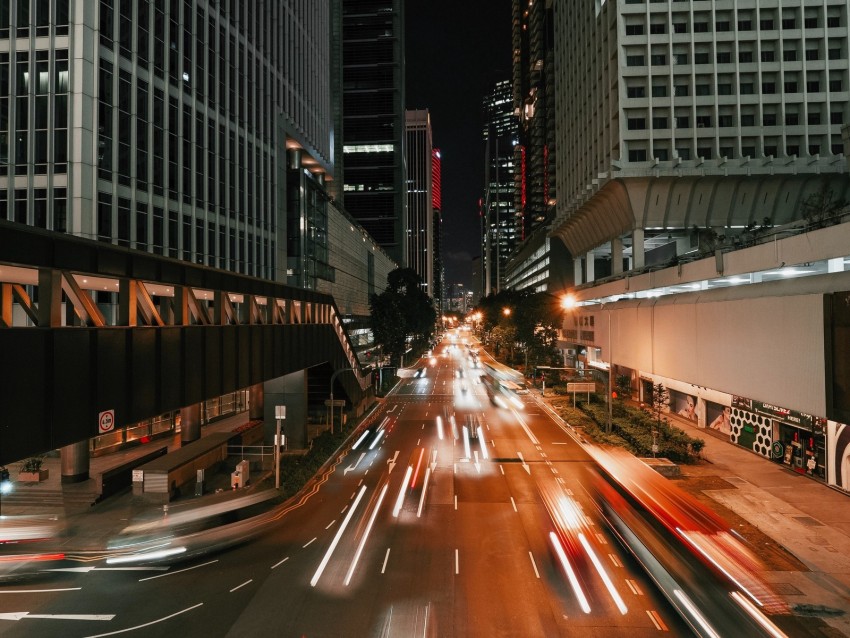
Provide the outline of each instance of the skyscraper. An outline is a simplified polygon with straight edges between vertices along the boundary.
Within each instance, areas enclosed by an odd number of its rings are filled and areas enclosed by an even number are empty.
[[[514,194],[514,182],[515,174],[514,151],[518,134],[517,120],[514,116],[510,81],[502,81],[497,83],[483,101],[485,154],[485,189],[482,211],[484,254],[484,291],[486,295],[504,288],[507,261],[522,237],[522,221],[516,210]]]
[[[783,223],[803,217],[807,200],[822,193],[845,202],[850,194],[840,130],[850,119],[850,77],[848,70],[848,5],[845,0],[805,1],[789,7],[769,2],[720,0],[702,3],[623,3],[586,1],[555,3],[557,91],[558,203],[553,232],[576,258],[576,283],[588,282],[607,275],[669,262],[705,250],[708,237],[722,237],[731,244],[749,228]]]
[[[432,152],[432,177],[431,181],[432,187],[432,205],[434,214],[433,225],[433,237],[434,283],[433,296],[438,312],[442,312],[445,307],[445,275],[442,249],[443,245],[442,236],[443,229],[442,208],[442,162],[441,151],[435,147]]]
[[[553,20],[553,0],[541,0],[532,2],[513,0],[512,44],[513,48],[513,65],[512,92],[514,113],[519,121],[519,139],[515,149],[517,208],[523,223],[523,239],[529,236],[534,230],[552,219],[556,195],[554,27]]]
[[[347,210],[386,251],[400,264],[407,264],[407,225],[404,167],[405,94],[404,89],[404,16],[402,0],[367,2],[360,0],[342,0],[343,111],[344,203]]]
[[[407,110],[405,119],[406,139],[408,233],[407,240],[408,266],[416,271],[422,281],[423,291],[433,298],[435,289],[435,270],[433,184],[433,147],[430,117],[427,109]]]
[[[232,12],[215,2],[127,3],[104,0],[70,16],[68,2],[37,3],[38,10],[30,14],[27,3],[7,3],[0,39],[8,44],[0,59],[0,218],[280,281],[286,281],[287,200],[300,197],[286,188],[288,170],[318,188],[333,170],[331,142],[333,128],[329,93],[329,2],[318,2],[303,6],[285,2],[264,5],[234,4]],[[41,7],[53,4],[55,11],[42,14]],[[291,56],[286,48],[301,50],[301,55]],[[71,24],[78,16],[87,22]]]

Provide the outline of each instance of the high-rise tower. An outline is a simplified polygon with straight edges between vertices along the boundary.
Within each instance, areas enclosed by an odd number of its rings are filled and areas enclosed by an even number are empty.
[[[481,209],[483,229],[484,257],[484,294],[494,293],[504,287],[506,271],[505,266],[512,252],[522,238],[522,222],[515,207],[514,187],[516,166],[514,161],[518,132],[517,120],[513,112],[510,81],[500,81],[494,86],[492,92],[483,99],[485,156],[485,191]]]
[[[406,111],[407,206],[408,216],[408,266],[416,271],[422,281],[423,290],[430,296],[434,297],[435,283],[434,217],[433,196],[433,147],[430,117],[427,109]]]
[[[407,226],[404,160],[405,103],[404,80],[404,17],[402,0],[388,0],[369,2],[358,0],[342,0],[342,34],[344,191],[343,196],[345,208],[399,264],[407,264]]]

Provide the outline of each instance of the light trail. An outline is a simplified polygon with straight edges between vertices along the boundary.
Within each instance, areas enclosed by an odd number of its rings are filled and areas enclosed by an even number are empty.
[[[581,608],[584,613],[590,613],[591,609],[574,571],[555,532],[550,532],[549,537],[555,551],[564,569],[572,588],[575,593]]]
[[[401,508],[403,503],[404,496],[407,486],[409,480],[412,474],[413,470],[412,466],[408,466],[397,498],[393,512],[393,517],[398,517]]]
[[[430,475],[430,467],[428,467],[425,474],[422,491],[419,504],[417,513],[417,517],[421,517],[421,514],[426,494],[429,479]]]
[[[388,488],[388,483],[385,483],[381,491],[378,499],[366,527],[343,584],[348,586],[368,537],[383,500]]]
[[[480,446],[482,451],[482,455],[484,459],[489,459],[486,443],[481,426],[478,426],[477,430],[479,441]]]
[[[367,438],[370,432],[370,430],[366,429],[368,430],[365,430],[352,447],[352,450],[356,450],[359,445],[363,442],[363,440]]]
[[[315,587],[341,537],[366,490],[366,486],[363,486],[360,490],[355,501],[350,509],[321,562],[311,581],[311,586]]]
[[[584,548],[594,565],[618,608],[624,616],[628,610],[624,602],[604,568],[590,544],[583,533],[579,533],[579,539]]]
[[[463,433],[463,440],[464,444],[465,458],[469,459],[472,455],[470,449],[469,432],[468,427],[464,425],[462,429]]]

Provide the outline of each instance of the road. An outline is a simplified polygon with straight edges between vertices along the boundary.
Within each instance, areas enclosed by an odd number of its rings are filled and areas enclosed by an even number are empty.
[[[399,636],[630,636],[684,635],[690,632],[635,561],[614,538],[588,495],[591,461],[582,446],[531,394],[521,398],[521,407],[495,408],[479,383],[462,342],[451,349],[446,339],[431,361],[420,360],[426,376],[406,378],[369,419],[366,439],[344,449],[335,465],[317,481],[308,497],[278,512],[263,536],[227,551],[168,566],[66,565],[75,571],[44,572],[40,579],[0,587],[0,636],[89,636]],[[583,536],[611,581],[608,587],[590,559],[572,559],[578,589],[573,587],[551,543],[552,520],[540,494],[544,493],[566,495],[575,503],[586,532]],[[479,438],[468,426],[481,427]]]

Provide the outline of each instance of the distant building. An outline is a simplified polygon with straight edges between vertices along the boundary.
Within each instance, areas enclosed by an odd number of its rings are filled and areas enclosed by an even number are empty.
[[[435,290],[435,230],[433,184],[434,153],[430,117],[427,109],[420,110],[408,110],[405,115],[407,179],[406,183],[408,220],[407,225],[407,243],[408,265],[421,277],[423,290],[433,298]]]
[[[345,164],[343,194],[344,207],[392,257],[398,264],[407,265],[407,224],[404,163],[405,107],[404,74],[404,3],[400,0],[388,0],[365,3],[360,0],[342,0],[343,151]]]
[[[517,212],[514,191],[515,172],[514,151],[518,135],[517,119],[514,115],[510,81],[502,81],[497,83],[483,101],[484,118],[485,164],[486,168],[484,197],[482,206],[484,277],[483,289],[486,295],[504,288],[507,262],[513,250],[522,239],[522,221]]]
[[[438,312],[443,311],[445,306],[445,279],[444,258],[442,252],[443,243],[442,194],[441,188],[442,180],[442,162],[440,149],[434,148],[432,152],[432,205],[434,214],[433,225],[433,241],[434,281],[433,296]]]

